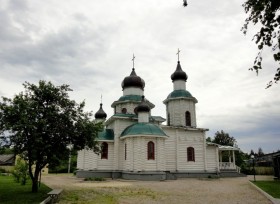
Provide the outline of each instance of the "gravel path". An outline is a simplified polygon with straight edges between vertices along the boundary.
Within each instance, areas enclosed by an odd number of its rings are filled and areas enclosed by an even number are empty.
[[[253,204],[262,204],[271,203],[268,199],[254,188],[248,181],[253,179],[251,177],[231,178],[209,179],[186,179],[163,181],[145,181],[109,180],[102,182],[86,182],[82,179],[67,175],[44,175],[42,178],[42,182],[52,188],[62,188],[66,191],[71,189],[80,188],[101,188],[108,187],[123,188],[121,187],[130,188],[137,188],[146,189],[158,193],[160,196],[159,200],[154,201],[140,200],[135,201],[135,199],[130,200],[130,198],[120,199],[120,203],[124,204],[141,203],[145,204],[148,203],[173,204],[174,203],[178,204],[189,203],[214,203],[240,204],[244,203]],[[257,180],[271,180],[272,177],[257,176]]]

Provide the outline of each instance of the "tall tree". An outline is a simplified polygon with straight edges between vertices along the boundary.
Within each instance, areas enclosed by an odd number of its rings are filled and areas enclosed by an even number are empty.
[[[280,0],[247,0],[243,5],[246,13],[249,13],[249,17],[245,19],[245,23],[242,29],[244,34],[248,33],[247,32],[249,23],[253,23],[255,25],[260,25],[260,29],[254,36],[255,42],[258,46],[259,51],[255,59],[254,64],[249,70],[254,70],[258,74],[259,70],[263,68],[262,65],[262,52],[265,47],[272,47],[272,54],[274,59],[279,66],[280,64],[280,7]],[[277,83],[280,79],[280,66],[276,70],[274,78],[274,82]],[[273,81],[271,81],[267,84],[267,88],[273,85]]]
[[[214,139],[211,141],[213,142],[221,145],[234,146],[236,142],[236,141],[234,137],[230,137],[228,133],[225,133],[222,129],[220,133],[218,130],[215,134]]]
[[[23,84],[25,91],[15,95],[13,99],[3,97],[0,103],[0,124],[2,135],[14,146],[15,154],[19,154],[28,164],[30,178],[32,179],[32,192],[38,192],[38,179],[40,172],[46,165],[63,159],[68,158],[70,149],[66,148],[71,144],[75,150],[80,150],[84,148],[90,148],[97,152],[98,148],[95,138],[103,126],[99,123],[95,124],[90,118],[91,114],[83,110],[85,103],[83,102],[79,104],[69,98],[68,92],[72,91],[68,85],[54,86],[51,82],[39,81],[39,85],[31,84],[27,82]]]
[[[264,154],[264,153],[261,147],[259,147],[258,150],[258,156],[263,156]]]

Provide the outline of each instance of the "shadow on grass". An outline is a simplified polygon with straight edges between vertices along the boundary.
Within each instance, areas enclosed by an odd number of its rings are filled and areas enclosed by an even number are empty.
[[[51,189],[42,183],[37,194],[31,192],[32,187],[31,182],[29,179],[26,185],[22,185],[19,183],[15,182],[13,177],[11,176],[4,176],[0,175],[0,203],[3,204],[31,204],[35,203],[37,204],[44,200],[47,196],[47,194]]]

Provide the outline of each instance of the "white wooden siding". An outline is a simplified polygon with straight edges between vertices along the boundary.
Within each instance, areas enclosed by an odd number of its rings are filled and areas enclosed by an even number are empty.
[[[185,112],[188,111],[190,112],[191,116],[191,126],[196,127],[196,117],[195,104],[193,100],[183,99],[179,99],[175,100],[170,100],[167,105],[167,111],[170,115],[170,124],[176,126],[185,126]]]
[[[207,166],[207,171],[217,171],[217,159],[218,155],[216,155],[217,151],[216,153],[217,147],[213,146],[207,146],[206,150]]]
[[[178,128],[171,128],[163,125],[163,129],[169,137],[165,142],[165,150],[166,170],[171,171],[205,171],[205,154],[204,133],[199,131],[194,131],[186,130]],[[193,147],[195,152],[195,162],[191,161],[187,161],[187,147]]]

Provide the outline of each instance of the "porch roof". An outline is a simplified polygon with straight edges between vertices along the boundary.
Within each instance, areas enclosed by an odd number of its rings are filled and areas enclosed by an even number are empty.
[[[224,146],[220,145],[218,147],[220,152],[221,151],[228,151],[226,150],[231,151],[231,150],[234,151],[239,151],[241,150],[237,147],[229,146]]]
[[[207,145],[212,146],[217,146],[220,152],[221,151],[233,151],[231,150],[236,151],[240,151],[240,149],[238,147],[228,146],[218,144],[210,142],[207,142]]]

